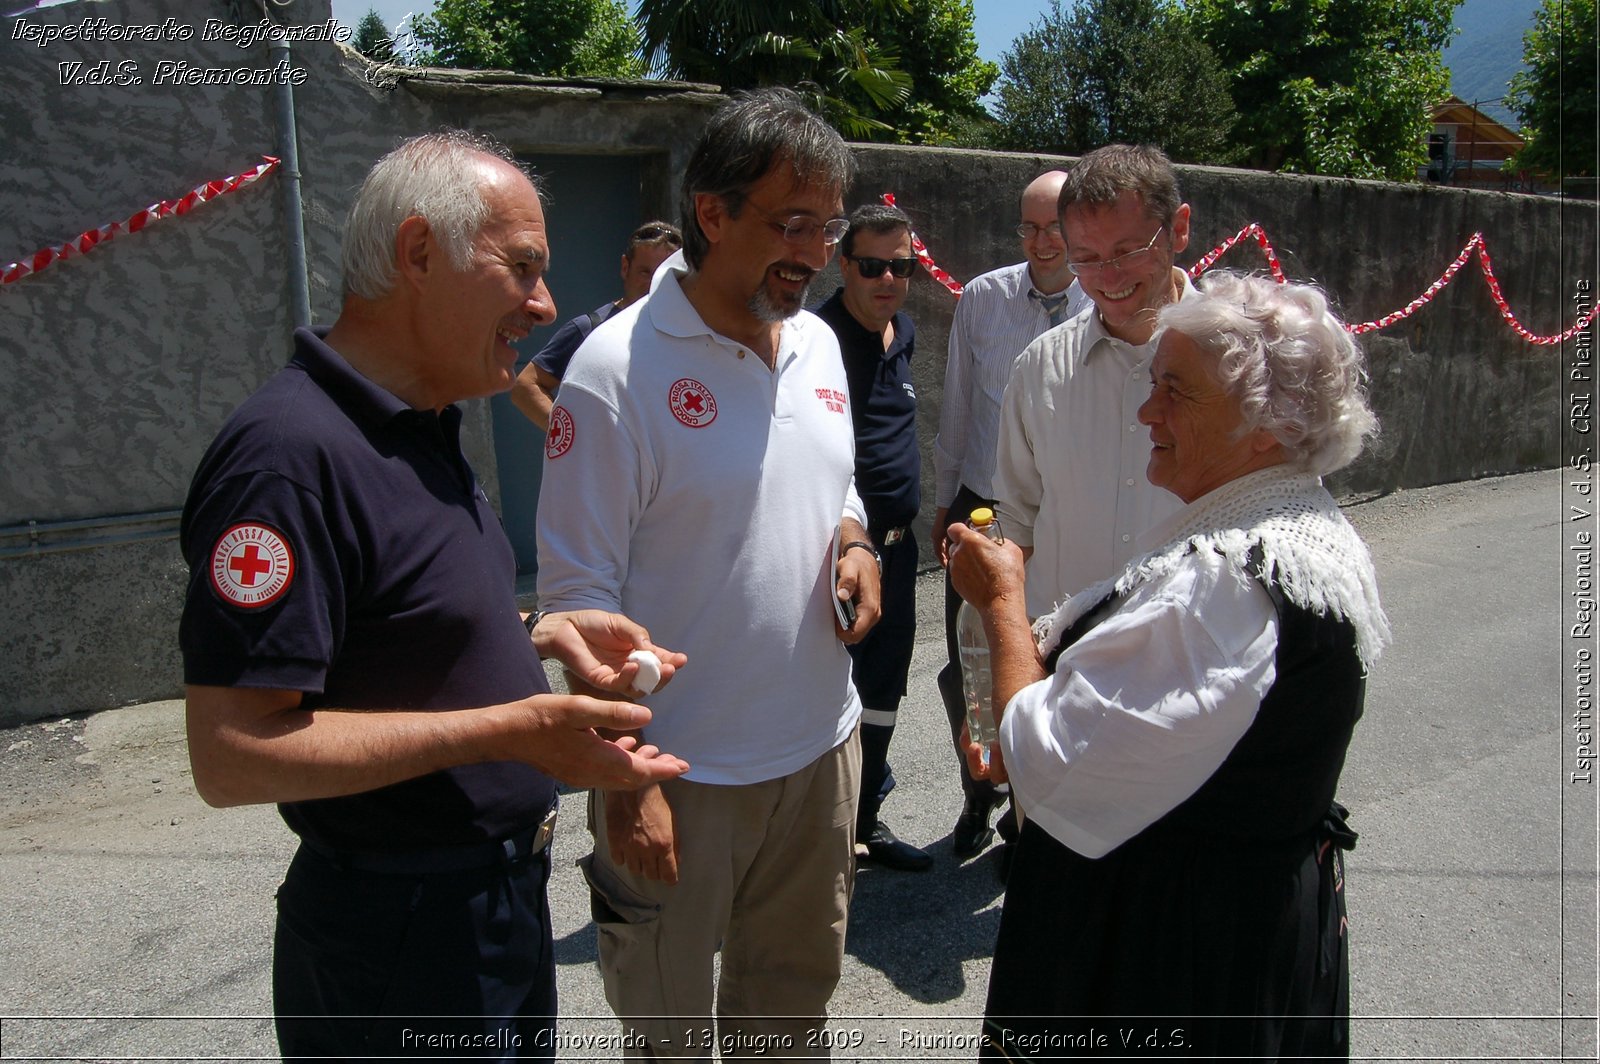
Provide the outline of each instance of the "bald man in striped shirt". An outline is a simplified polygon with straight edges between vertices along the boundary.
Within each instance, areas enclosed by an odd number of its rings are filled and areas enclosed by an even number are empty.
[[[993,505],[995,461],[1000,419],[1000,404],[1014,359],[1038,336],[1076,314],[1090,303],[1073,281],[1057,211],[1057,200],[1067,174],[1054,169],[1036,178],[1022,191],[1018,232],[1025,261],[985,273],[966,284],[952,320],[938,436],[935,441],[936,505],[932,536],[940,564],[948,564],[946,531],[951,523],[966,521],[974,508]],[[964,859],[980,852],[994,839],[989,817],[1004,798],[989,781],[975,781],[967,774],[958,743],[965,713],[954,621],[960,599],[946,578],[945,627],[949,660],[937,679],[950,724],[964,795],[964,807],[951,836],[955,855]]]

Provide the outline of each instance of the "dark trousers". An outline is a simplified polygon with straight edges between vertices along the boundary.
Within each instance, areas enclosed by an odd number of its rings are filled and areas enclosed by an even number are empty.
[[[286,1061],[441,1056],[499,1060],[554,1060],[555,972],[546,893],[549,871],[549,848],[462,871],[428,872],[391,858],[381,871],[302,844],[279,892],[273,975],[274,1004],[281,1052]]]
[[[947,663],[938,674],[937,683],[947,715],[964,795],[969,805],[981,801],[992,807],[1003,800],[992,782],[974,780],[967,771],[965,758],[960,745],[960,737],[965,721],[965,703],[956,630],[956,616],[962,600],[953,587],[947,571],[945,582],[945,606],[944,617],[947,648]],[[975,508],[994,505],[993,501],[982,498],[962,484],[948,510],[948,522],[952,524],[966,522]],[[935,529],[936,536],[944,530]]]
[[[892,545],[884,545],[878,532],[872,535],[882,561],[882,614],[879,622],[862,642],[846,646],[852,658],[852,677],[864,707],[861,727],[862,769],[857,821],[857,839],[864,838],[874,828],[882,803],[896,784],[887,757],[899,704],[904,695],[915,643],[916,627],[915,591],[918,551],[915,538],[908,528],[902,538]]]

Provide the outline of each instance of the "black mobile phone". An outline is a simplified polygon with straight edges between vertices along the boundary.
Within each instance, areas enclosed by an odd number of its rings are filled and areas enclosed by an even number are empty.
[[[843,628],[847,630],[851,629],[855,622],[857,615],[857,609],[853,600],[849,599],[840,600],[841,611],[843,619]]]

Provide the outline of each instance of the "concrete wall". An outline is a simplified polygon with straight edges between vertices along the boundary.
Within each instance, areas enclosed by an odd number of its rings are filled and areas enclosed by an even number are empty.
[[[197,459],[224,416],[286,358],[291,318],[281,174],[0,290],[0,449],[0,724],[177,693],[181,681],[174,637],[185,572],[175,543],[176,517]],[[83,0],[25,15],[31,24],[76,25],[89,16],[116,26],[174,23],[196,29],[189,42],[55,42],[43,48],[13,36],[14,19],[0,19],[0,157],[9,162],[0,189],[0,261],[18,258],[279,152],[271,88],[154,85],[156,62],[176,58],[203,67],[269,67],[267,49],[198,40],[207,18],[236,21],[225,0]],[[1575,277],[1592,277],[1596,206],[1509,195],[1186,168],[1184,190],[1196,212],[1192,259],[1252,220],[1267,227],[1292,278],[1321,281],[1354,319],[1370,318],[1400,307],[1433,280],[1475,229],[1486,231],[1511,305],[1538,333],[1568,324]],[[338,311],[338,231],[355,187],[371,162],[403,135],[448,124],[482,128],[524,153],[633,153],[647,158],[645,200],[670,217],[673,185],[715,96],[695,86],[555,83],[503,76],[434,74],[396,81],[336,43],[297,43],[293,62],[309,75],[295,90],[314,319],[327,321]],[[1526,345],[1501,324],[1473,264],[1412,320],[1367,341],[1385,442],[1339,480],[1348,489],[1411,486],[1557,464],[1562,416],[1556,350]],[[964,151],[861,147],[862,175],[850,205],[893,190],[939,261],[961,280],[1017,258],[1015,195],[1031,176],[1063,159]],[[931,509],[931,438],[936,422],[952,297],[920,275],[909,303],[920,333],[917,373]],[[134,62],[142,85],[62,85],[60,63]],[[497,483],[487,403],[468,411],[467,449],[493,496]],[[313,25],[329,18],[326,0],[300,0],[294,20]],[[1235,249],[1221,265],[1259,267],[1254,246]],[[838,281],[832,267],[815,289],[823,297]]]
[[[176,543],[177,514],[200,455],[226,414],[286,361],[292,324],[282,170],[263,181],[0,289],[0,354],[7,384],[0,392],[0,602],[0,724],[174,694],[181,686],[175,631],[186,573]],[[215,178],[245,170],[280,152],[273,88],[156,85],[157,62],[176,59],[201,67],[271,67],[267,46],[201,41],[207,19],[250,25],[260,11],[219,0],[82,0],[24,15],[29,26],[77,26],[102,17],[111,28],[172,24],[194,30],[189,41],[55,40],[43,47],[15,34],[16,19],[0,19],[0,160],[0,262],[18,259]],[[716,97],[696,85],[550,84],[537,79],[451,74],[396,80],[335,42],[295,43],[292,64],[308,72],[295,94],[313,320],[330,322],[339,307],[339,234],[355,189],[371,163],[403,136],[451,124],[484,130],[523,154],[631,153],[647,159],[644,200],[663,213],[672,201],[672,182]],[[498,484],[488,402],[469,403],[464,445],[493,497]],[[63,85],[60,64],[101,62],[143,83]],[[300,0],[289,9],[294,22],[313,26],[331,17],[328,0]]]
[[[1188,265],[1253,221],[1265,228],[1290,279],[1323,285],[1348,321],[1371,321],[1404,306],[1432,283],[1477,230],[1485,233],[1505,296],[1520,319],[1537,334],[1559,333],[1574,322],[1573,298],[1579,277],[1594,280],[1597,233],[1595,204],[1521,195],[1182,166],[1179,187],[1194,210],[1191,243],[1179,264]],[[1371,395],[1384,432],[1366,456],[1331,480],[1338,491],[1383,491],[1558,465],[1566,413],[1561,394],[1561,348],[1527,344],[1502,321],[1474,258],[1432,302],[1404,322],[1361,338],[1372,376]],[[892,191],[938,262],[960,281],[1022,257],[1015,233],[1019,190],[1039,172],[1071,162],[1059,157],[897,147],[861,147],[861,174],[850,207]],[[923,532],[932,514],[932,439],[936,432],[946,344],[955,301],[931,277],[918,273],[908,305],[918,330],[917,381],[925,472]],[[1265,271],[1265,259],[1253,240],[1246,240],[1220,259],[1216,267]],[[830,292],[839,282],[832,267],[820,287]]]

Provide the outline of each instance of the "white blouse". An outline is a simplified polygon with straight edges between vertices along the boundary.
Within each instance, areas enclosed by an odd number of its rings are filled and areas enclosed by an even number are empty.
[[[1000,727],[1001,751],[1021,810],[1057,840],[1085,857],[1100,858],[1146,828],[1188,798],[1217,770],[1250,725],[1274,679],[1278,628],[1276,612],[1264,588],[1215,551],[1199,550],[1184,557],[1173,570],[1133,589],[1113,612],[1060,655],[1054,674],[1019,691],[1005,708]]]

